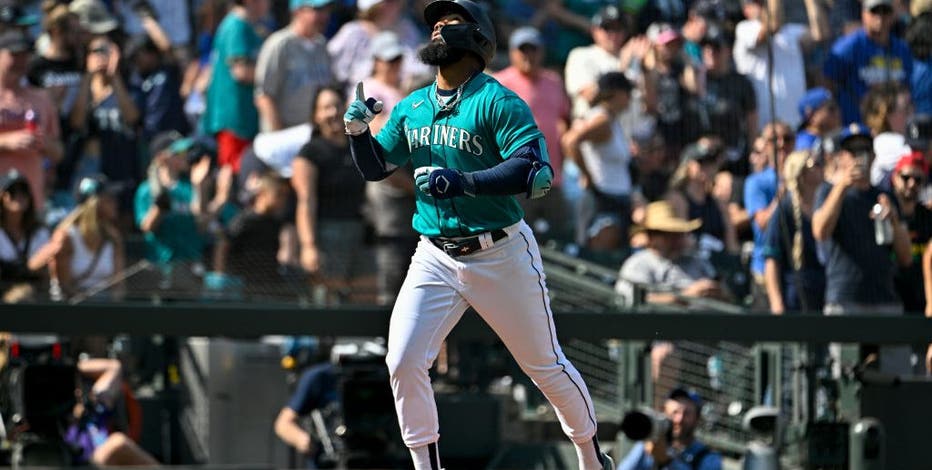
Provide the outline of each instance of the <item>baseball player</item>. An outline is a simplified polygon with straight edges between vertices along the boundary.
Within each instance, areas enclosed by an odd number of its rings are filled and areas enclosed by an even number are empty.
[[[584,382],[557,342],[538,245],[514,196],[540,198],[550,190],[553,173],[548,162],[545,143],[525,102],[482,71],[495,53],[494,27],[485,12],[470,0],[436,0],[425,7],[424,18],[433,28],[430,42],[419,50],[420,60],[438,68],[435,83],[415,91],[395,106],[388,120],[375,138],[367,126],[380,107],[373,98],[366,99],[360,83],[344,118],[354,160],[364,179],[377,182],[412,159],[418,195],[412,227],[422,235],[392,313],[389,332],[387,363],[403,440],[409,448],[417,470],[440,470],[438,417],[428,371],[438,354],[440,345],[470,305],[491,327],[555,408],[564,432],[576,446],[580,470],[614,469],[611,459],[599,450],[593,404]]]

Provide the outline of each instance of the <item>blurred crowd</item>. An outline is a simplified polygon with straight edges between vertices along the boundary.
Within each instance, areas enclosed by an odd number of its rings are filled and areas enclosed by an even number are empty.
[[[484,1],[496,20],[499,53],[486,70],[526,101],[545,137],[556,180],[548,198],[521,201],[534,231],[567,253],[620,269],[616,289],[628,302],[683,304],[690,298],[712,298],[774,313],[816,311],[838,314],[862,311],[929,312],[925,299],[932,291],[932,267],[929,166],[932,161],[932,3],[925,0],[658,0],[614,2],[590,0]],[[43,298],[68,301],[133,295],[133,285],[175,296],[252,299],[288,293],[321,302],[392,302],[418,238],[409,226],[416,196],[410,172],[397,172],[384,182],[364,183],[349,154],[341,116],[357,81],[385,106],[371,126],[375,133],[406,93],[433,82],[433,71],[417,59],[418,49],[429,38],[420,0],[0,0],[0,274],[6,302]]]

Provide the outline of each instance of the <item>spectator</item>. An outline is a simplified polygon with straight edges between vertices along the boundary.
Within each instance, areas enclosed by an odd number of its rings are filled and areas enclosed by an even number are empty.
[[[882,83],[892,81],[908,84],[912,73],[912,58],[906,44],[892,34],[891,30],[894,22],[892,0],[864,0],[861,15],[863,27],[837,40],[834,44],[823,66],[823,73],[829,84],[833,89],[837,100],[840,105],[843,123],[859,122],[861,118],[859,110],[860,101],[867,92],[869,88]]]
[[[865,123],[871,130],[874,139],[873,143],[875,158],[872,165],[870,177],[872,185],[888,190],[892,189],[890,178],[891,172],[902,156],[908,153],[910,149],[906,146],[905,139],[907,123],[913,112],[909,89],[898,83],[887,83],[873,88],[867,92],[863,100],[861,108]]]
[[[129,35],[134,38],[147,37],[151,39],[165,55],[165,60],[173,63],[186,64],[191,56],[189,45],[192,41],[192,35],[189,1],[185,0],[115,0],[114,4],[118,13],[122,18],[122,24]]]
[[[901,216],[905,222],[911,245],[912,264],[907,267],[900,267],[894,278],[894,284],[903,304],[905,312],[909,314],[919,314],[927,311],[927,301],[922,260],[929,248],[932,237],[932,210],[919,202],[920,191],[928,179],[929,167],[921,153],[915,151],[903,156],[898,162],[892,172],[892,187]]]
[[[216,136],[218,147],[219,165],[232,167],[235,173],[239,172],[241,154],[258,131],[258,113],[254,100],[255,64],[263,39],[260,21],[269,11],[269,0],[236,0],[234,5],[219,26],[213,42],[211,69],[212,73],[206,96],[207,105],[203,115],[203,126],[208,133]]]
[[[259,176],[249,208],[237,215],[231,222],[217,245],[214,258],[214,271],[228,273],[239,278],[243,282],[245,294],[249,297],[268,296],[278,291],[277,287],[281,284],[279,277],[279,265],[280,239],[284,222],[283,217],[289,198],[289,188],[287,183],[272,171]]]
[[[805,0],[809,26],[784,22],[783,0],[762,1],[758,0],[749,0],[742,2],[745,19],[737,25],[735,31],[734,54],[735,70],[749,79],[754,87],[759,118],[759,126],[778,120],[788,123],[793,129],[799,127],[801,117],[793,106],[800,101],[806,88],[805,52],[815,44],[824,40],[829,33],[826,18],[822,11],[822,6],[815,0]]]
[[[702,55],[700,43],[701,39],[706,35],[710,21],[700,10],[703,2],[694,2],[688,12],[686,21],[680,29],[680,33],[684,41],[684,50],[687,56],[695,63],[701,63],[702,59]]]
[[[86,47],[86,70],[69,121],[72,130],[84,135],[83,147],[74,175],[75,183],[85,177],[101,173],[114,183],[121,183],[125,193],[119,196],[120,208],[128,210],[131,206],[132,190],[138,182],[140,173],[137,149],[139,144],[136,129],[142,115],[124,81],[121,69],[121,53],[118,46],[105,35],[95,35]]]
[[[329,19],[332,0],[290,0],[292,16],[291,24],[272,34],[264,43],[259,53],[255,79],[255,100],[259,113],[261,131],[268,132],[299,125],[307,121],[307,113],[311,106],[311,101],[318,88],[332,81],[331,61],[326,48],[326,40],[322,34]]]
[[[646,112],[657,120],[657,129],[665,140],[670,161],[676,161],[683,147],[699,137],[698,118],[693,110],[692,102],[699,90],[698,67],[683,51],[683,42],[676,30],[668,24],[654,23],[646,32],[652,46],[643,62],[643,75],[642,85]]]
[[[205,94],[211,75],[211,57],[214,35],[220,23],[225,16],[228,8],[226,0],[204,0],[196,13],[197,22],[196,59],[189,62],[185,68],[180,93],[185,100],[185,113],[192,126],[197,126],[205,108]]]
[[[292,182],[297,198],[296,226],[301,247],[301,265],[311,274],[319,276],[329,291],[329,301],[339,302],[347,299],[351,279],[356,275],[362,255],[360,248],[363,244],[363,227],[360,216],[365,194],[365,181],[359,178],[349,150],[342,118],[346,106],[343,90],[330,86],[320,88],[313,101],[313,137],[299,152],[292,164],[293,173]]]
[[[366,184],[367,218],[371,221],[376,237],[377,303],[384,305],[392,304],[402,284],[407,267],[416,247],[418,238],[409,221],[415,209],[413,169],[409,171],[395,171],[381,182],[370,182]],[[395,33],[387,31],[378,34],[373,40],[374,61],[372,75],[363,81],[365,90],[368,95],[383,103],[383,111],[374,118],[370,125],[371,131],[377,134],[395,106],[404,96],[401,86],[401,69],[405,59],[404,52]]]
[[[817,255],[816,243],[812,233],[811,222],[816,191],[823,182],[823,170],[821,164],[810,151],[803,150],[791,153],[783,164],[783,176],[786,187],[786,193],[779,202],[767,227],[763,242],[762,252],[765,258],[764,278],[771,313],[781,315],[787,312],[821,312],[824,303],[825,293],[825,271]]]
[[[75,459],[75,464],[82,466],[90,464],[97,466],[125,466],[148,467],[158,466],[158,462],[142,448],[122,432],[117,432],[112,429],[116,405],[122,403],[119,399],[123,389],[122,367],[117,359],[85,359],[78,362],[77,367],[81,379],[93,382],[85,400],[80,400],[74,411],[74,418],[64,433],[64,440],[78,450],[79,454]],[[83,387],[76,391],[79,397],[85,394]]]
[[[754,236],[754,246],[750,266],[754,282],[752,289],[756,308],[764,308],[767,295],[764,280],[765,257],[763,253],[764,237],[774,212],[782,197],[783,190],[780,186],[778,176],[782,171],[783,162],[792,147],[793,135],[788,125],[781,122],[767,124],[758,140],[761,150],[760,154],[766,162],[765,169],[749,175],[744,184],[744,206],[751,220],[751,226]]]
[[[57,107],[63,152],[61,161],[52,169],[46,171],[46,185],[70,194],[72,190],[72,174],[74,166],[74,156],[80,153],[78,149],[79,140],[68,124],[68,118],[76,99],[83,74],[84,68],[79,59],[83,48],[81,27],[75,14],[69,11],[68,4],[54,3],[45,12],[42,24],[48,40],[45,47],[29,62],[27,77],[31,85],[46,90],[50,99]]]
[[[627,73],[644,57],[649,45],[644,37],[629,38],[627,19],[616,6],[608,6],[601,9],[592,19],[589,29],[593,44],[572,49],[565,62],[565,71],[566,89],[573,104],[572,113],[573,117],[584,117],[589,108],[591,102],[597,93],[597,79],[606,72],[619,71]]]
[[[345,23],[329,42],[327,48],[333,60],[333,71],[337,80],[352,86],[369,76],[372,70],[372,58],[375,51],[373,41],[378,33],[386,31],[395,32],[404,50],[404,59],[402,71],[402,83],[405,88],[412,88],[412,85],[431,75],[430,68],[418,60],[416,53],[423,39],[423,34],[405,13],[405,2],[401,0],[358,0],[356,3],[359,10],[358,19]]]
[[[0,33],[0,174],[15,168],[28,179],[37,210],[43,210],[45,198],[43,159],[47,158],[55,163],[61,159],[63,151],[59,138],[59,125],[58,114],[53,103],[49,101],[44,92],[23,84],[32,44],[20,29],[8,29]]]
[[[720,144],[715,138],[703,137],[683,150],[680,163],[671,179],[668,192],[665,198],[674,209],[676,216],[686,219],[699,219],[702,225],[695,230],[701,250],[705,252],[721,252],[738,253],[738,248],[736,231],[731,223],[728,210],[712,195],[713,179],[720,167],[722,158]]]
[[[579,217],[578,243],[600,252],[614,251],[627,247],[627,238],[632,208],[631,198],[632,188],[630,145],[616,117],[629,105],[631,84],[622,72],[608,72],[597,79],[598,91],[584,120],[578,120],[564,136],[563,141],[568,156],[576,163],[580,170],[580,184],[587,192],[588,200]]]
[[[794,150],[810,150],[817,139],[824,138],[829,134],[838,130],[841,125],[839,109],[830,91],[822,87],[809,89],[798,102],[799,121]]]
[[[314,442],[311,436],[301,423],[302,419],[310,414],[315,410],[320,410],[325,408],[338,400],[338,380],[335,369],[328,363],[322,363],[308,368],[303,372],[287,405],[281,409],[275,421],[274,428],[276,435],[284,442],[296,450],[300,455],[308,460],[309,468],[316,468],[316,464],[323,450],[319,442]]]
[[[906,33],[906,40],[913,58],[913,70],[910,79],[910,88],[917,113],[932,114],[932,11],[926,11],[920,15],[915,15]]]
[[[125,259],[122,237],[115,224],[117,213],[117,203],[116,196],[122,192],[119,183],[111,183],[101,175],[83,178],[77,186],[77,196],[78,206],[58,225],[51,238],[54,255],[51,265],[50,294],[54,300],[95,296],[111,287],[111,283],[116,283],[116,288],[109,291],[114,295],[122,294],[122,284],[116,276],[124,271]]]
[[[703,404],[700,396],[692,391],[677,387],[668,394],[663,406],[663,412],[670,421],[672,441],[668,441],[666,436],[656,439],[637,442],[618,466],[618,470],[648,470],[656,468],[710,470],[722,470],[722,456],[697,439],[695,434],[701,422]]]
[[[0,177],[0,291],[4,294],[10,289],[25,283],[34,295],[39,282],[44,276],[40,271],[48,261],[49,253],[49,230],[43,226],[37,212],[28,181],[15,168]]]
[[[564,90],[563,81],[558,74],[542,67],[545,50],[543,38],[538,30],[532,27],[523,27],[515,30],[509,39],[509,52],[510,66],[493,75],[503,85],[513,91],[527,103],[538,127],[544,135],[554,175],[552,186],[548,197],[536,199],[517,198],[525,213],[525,219],[535,228],[535,232],[545,237],[564,236],[570,228],[566,222],[569,218],[568,203],[562,189],[564,156],[561,141],[570,117],[570,102]]]
[[[144,235],[146,244],[146,257],[155,264],[161,274],[160,285],[163,289],[171,288],[177,293],[190,293],[190,289],[200,284],[192,275],[202,271],[202,259],[206,241],[203,232],[207,201],[206,183],[211,169],[211,158],[195,148],[192,139],[181,139],[177,133],[162,133],[154,139],[151,150],[153,158],[147,171],[147,178],[137,188],[134,198],[134,215],[136,225]]]
[[[143,142],[147,143],[157,134],[167,131],[175,131],[181,134],[188,134],[190,127],[183,111],[183,101],[179,92],[181,82],[180,71],[174,61],[165,59],[165,55],[148,36],[133,39],[127,47],[126,55],[131,63],[132,70],[129,80],[130,87],[138,93],[142,117],[141,128]],[[146,161],[152,156],[147,154]]]
[[[746,77],[733,70],[731,63],[731,46],[722,29],[714,25],[709,27],[706,36],[700,41],[706,75],[704,87],[700,88],[698,103],[699,122],[704,133],[719,136],[724,146],[724,155],[727,159],[726,165],[733,173],[743,176],[749,173],[745,157],[758,132],[758,114],[754,89]]]
[[[824,312],[828,315],[846,315],[868,313],[887,315],[901,315],[902,305],[894,287],[895,264],[908,267],[912,259],[907,229],[900,223],[900,215],[893,196],[871,186],[868,173],[873,155],[872,140],[869,129],[862,125],[852,124],[844,129],[839,139],[841,150],[836,157],[836,174],[833,183],[824,184],[817,192],[815,211],[812,218],[813,234],[816,240],[821,242],[825,253],[826,279],[826,301]],[[884,372],[905,373],[908,365],[908,351],[900,347],[880,347],[880,367]],[[875,221],[871,218],[880,218],[892,224],[892,241],[878,242],[875,236]],[[838,359],[839,348],[832,346],[833,356]],[[879,214],[871,213],[876,204],[881,208]],[[836,360],[836,376],[840,373],[841,364]]]
[[[648,243],[646,248],[635,253],[624,262],[614,289],[632,303],[637,302],[638,292],[645,292],[643,300],[649,304],[680,304],[684,297],[726,298],[724,287],[716,280],[715,270],[708,262],[698,257],[688,239],[689,233],[698,229],[703,222],[698,219],[686,220],[676,215],[671,204],[664,200],[647,204],[643,226],[648,235]]]

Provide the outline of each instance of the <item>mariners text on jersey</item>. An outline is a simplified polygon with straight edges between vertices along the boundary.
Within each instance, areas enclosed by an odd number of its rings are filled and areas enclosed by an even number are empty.
[[[477,156],[482,156],[484,149],[481,136],[464,129],[435,123],[433,126],[427,126],[411,128],[405,127],[405,132],[408,143],[409,151],[426,146],[446,146],[450,148],[468,152]]]

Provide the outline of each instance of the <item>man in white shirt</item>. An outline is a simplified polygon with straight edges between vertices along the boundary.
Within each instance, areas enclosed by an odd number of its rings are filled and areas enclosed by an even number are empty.
[[[757,99],[759,129],[771,121],[784,121],[794,128],[800,124],[800,116],[796,108],[807,89],[806,72],[803,55],[804,48],[827,38],[828,26],[826,18],[816,0],[805,0],[809,21],[808,27],[798,23],[783,23],[783,0],[744,0],[743,9],[746,19],[736,26],[733,53],[736,71],[746,76],[752,83]],[[768,53],[768,39],[772,48],[772,55]],[[770,66],[770,56],[773,60],[771,77]],[[772,102],[775,109],[771,109]]]

